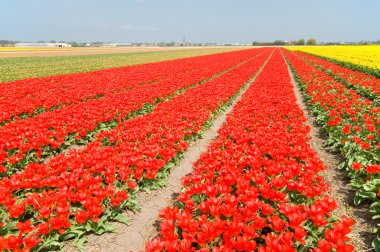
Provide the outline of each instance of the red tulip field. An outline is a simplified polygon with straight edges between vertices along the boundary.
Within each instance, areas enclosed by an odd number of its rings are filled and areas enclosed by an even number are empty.
[[[94,71],[16,80],[0,83],[0,209],[0,250],[7,251],[112,251],[111,247],[101,241],[98,250],[94,249],[97,237],[107,236],[116,243],[138,241],[123,230],[134,225],[143,228],[134,235],[142,237],[139,245],[125,245],[121,251],[192,251],[207,252],[256,251],[263,252],[286,251],[323,252],[380,251],[380,229],[378,219],[380,215],[380,79],[374,75],[349,68],[315,55],[278,47],[260,47]],[[212,131],[214,122],[223,115],[225,119],[215,130],[215,135],[198,147],[205,148],[192,164],[191,171],[177,180],[179,187],[167,196],[163,191],[175,170],[183,169],[182,160],[193,155],[192,146],[197,144]],[[137,218],[148,202],[160,201],[160,195],[168,201],[157,210],[151,209],[153,219]],[[335,166],[320,153],[321,148],[335,159]],[[319,132],[321,141],[314,139],[313,131]],[[336,181],[343,181],[345,190],[336,185]]]

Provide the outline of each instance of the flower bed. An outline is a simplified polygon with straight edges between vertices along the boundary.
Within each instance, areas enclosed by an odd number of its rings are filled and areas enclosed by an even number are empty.
[[[361,95],[379,104],[380,86],[380,79],[362,72],[353,70],[339,65],[320,58],[315,56],[300,52],[292,52],[295,54],[300,56],[318,67],[324,71],[337,80],[341,82],[347,86],[347,87],[352,88]]]
[[[145,244],[147,251],[293,251],[332,251],[353,251],[353,246],[348,243],[350,230],[353,221],[347,217],[337,221],[332,215],[332,211],[337,207],[334,200],[324,194],[330,188],[319,174],[325,167],[309,144],[309,127],[305,125],[306,119],[302,111],[297,105],[287,66],[279,50],[277,50],[263,70],[228,116],[226,123],[219,131],[219,137],[210,144],[208,149],[194,165],[194,171],[183,179],[183,189],[177,200],[176,206],[165,209],[161,212],[160,236]]]
[[[74,149],[65,154],[60,154],[45,163],[39,164],[31,163],[22,171],[0,181],[0,205],[2,218],[0,243],[3,250],[26,249],[45,250],[61,248],[63,240],[75,238],[78,247],[84,242],[85,234],[91,231],[99,234],[113,230],[110,220],[126,222],[120,210],[127,208],[132,210],[136,209],[135,193],[139,190],[155,188],[164,184],[163,179],[187,147],[189,142],[200,136],[201,130],[209,124],[209,120],[221,109],[227,106],[230,100],[259,69],[269,54],[247,62],[226,73],[198,86],[191,88],[167,101],[159,104],[151,113],[128,120],[119,124],[113,129],[96,135],[96,140],[87,145],[85,149]]]
[[[85,145],[93,140],[96,133],[114,128],[119,122],[134,116],[150,112],[155,105],[174,94],[215,76],[224,70],[229,70],[245,59],[251,59],[247,56],[231,57],[226,56],[223,61],[219,61],[183,75],[167,75],[171,78],[118,93],[110,94],[98,99],[80,103],[44,113],[0,127],[0,173],[7,171],[9,175],[23,169],[27,164],[38,162],[40,158],[51,157],[74,145]],[[257,50],[256,53],[267,52],[258,56],[262,58],[268,56],[270,52]]]
[[[353,202],[358,205],[365,199],[372,201],[371,210],[377,217],[380,213],[380,151],[379,146],[380,134],[380,107],[374,106],[371,101],[360,96],[356,93],[317,68],[291,53],[284,50],[283,51],[292,67],[298,81],[308,102],[309,109],[316,117],[318,123],[328,135],[326,145],[330,147],[332,151],[338,151],[344,155],[345,159],[339,166],[340,169],[345,169],[351,180],[351,185],[357,189],[356,195]],[[377,230],[378,235],[374,244],[380,252],[380,229]]]
[[[16,121],[23,118],[33,116],[46,111],[97,98],[136,87],[142,84],[174,77],[177,74],[185,74],[194,70],[207,67],[218,62],[235,59],[235,64],[244,60],[257,54],[261,50],[246,50],[240,51],[188,58],[169,61],[103,70],[85,73],[63,75],[40,78],[34,78],[5,83],[1,83],[0,95],[1,99],[0,108],[0,125],[12,121]]]

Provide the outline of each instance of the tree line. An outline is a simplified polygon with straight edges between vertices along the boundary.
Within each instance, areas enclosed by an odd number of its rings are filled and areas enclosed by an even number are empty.
[[[254,41],[252,44],[252,46],[262,46],[279,45],[284,45],[288,44],[284,41],[282,40],[276,40],[272,42],[262,42]],[[306,41],[306,44],[304,39],[303,38],[296,41],[291,45],[317,45],[317,41],[315,38],[311,38]]]

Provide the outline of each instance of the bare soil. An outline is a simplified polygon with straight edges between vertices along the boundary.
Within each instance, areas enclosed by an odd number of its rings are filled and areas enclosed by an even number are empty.
[[[355,247],[355,251],[374,251],[371,246],[372,240],[376,237],[370,232],[375,228],[375,224],[369,211],[369,205],[364,204],[358,207],[354,206],[353,202],[355,191],[352,187],[348,185],[349,181],[344,172],[337,169],[337,166],[341,163],[344,158],[338,154],[332,153],[324,147],[324,143],[328,137],[320,129],[315,119],[311,116],[301,92],[298,84],[295,80],[289,66],[288,67],[289,71],[297,99],[298,104],[302,109],[308,120],[307,123],[311,128],[310,134],[311,138],[310,145],[316,152],[327,168],[322,175],[330,186],[331,190],[328,195],[335,199],[339,207],[334,211],[335,215],[339,218],[344,215],[351,217],[356,222],[350,235],[351,242]]]

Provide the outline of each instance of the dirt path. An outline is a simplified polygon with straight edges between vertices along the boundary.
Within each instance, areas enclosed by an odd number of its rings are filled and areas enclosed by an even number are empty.
[[[371,243],[375,236],[371,232],[375,227],[375,225],[371,218],[371,214],[369,212],[369,205],[362,205],[358,207],[354,206],[353,201],[355,190],[348,185],[349,182],[344,173],[336,168],[343,159],[343,157],[337,154],[333,154],[323,147],[326,137],[320,130],[314,118],[310,114],[297,82],[296,82],[288,64],[288,69],[290,74],[297,100],[298,105],[301,107],[308,119],[307,123],[311,128],[310,135],[312,139],[310,143],[312,147],[316,152],[327,168],[322,175],[331,187],[330,196],[336,200],[339,207],[335,210],[335,214],[339,217],[346,215],[354,219],[356,223],[350,235],[352,244],[355,246],[355,251],[375,251],[372,248]]]
[[[192,164],[197,161],[202,153],[207,151],[207,147],[210,142],[218,136],[218,129],[222,126],[226,119],[226,115],[230,113],[235,105],[241,98],[244,93],[253,81],[258,75],[269,60],[270,55],[263,65],[251,80],[248,85],[244,86],[229,108],[218,115],[213,121],[213,125],[202,134],[202,139],[192,143],[186,152],[178,165],[173,168],[166,183],[166,187],[147,193],[139,193],[138,199],[141,210],[138,214],[125,213],[131,220],[130,225],[125,225],[120,223],[116,223],[117,233],[108,233],[98,236],[92,234],[88,236],[88,242],[86,247],[86,251],[110,251],[114,252],[119,251],[137,251],[143,249],[146,241],[154,237],[158,234],[157,230],[159,226],[159,214],[160,210],[173,204],[182,187],[180,179],[192,171]],[[67,245],[65,251],[76,251],[74,247]]]

